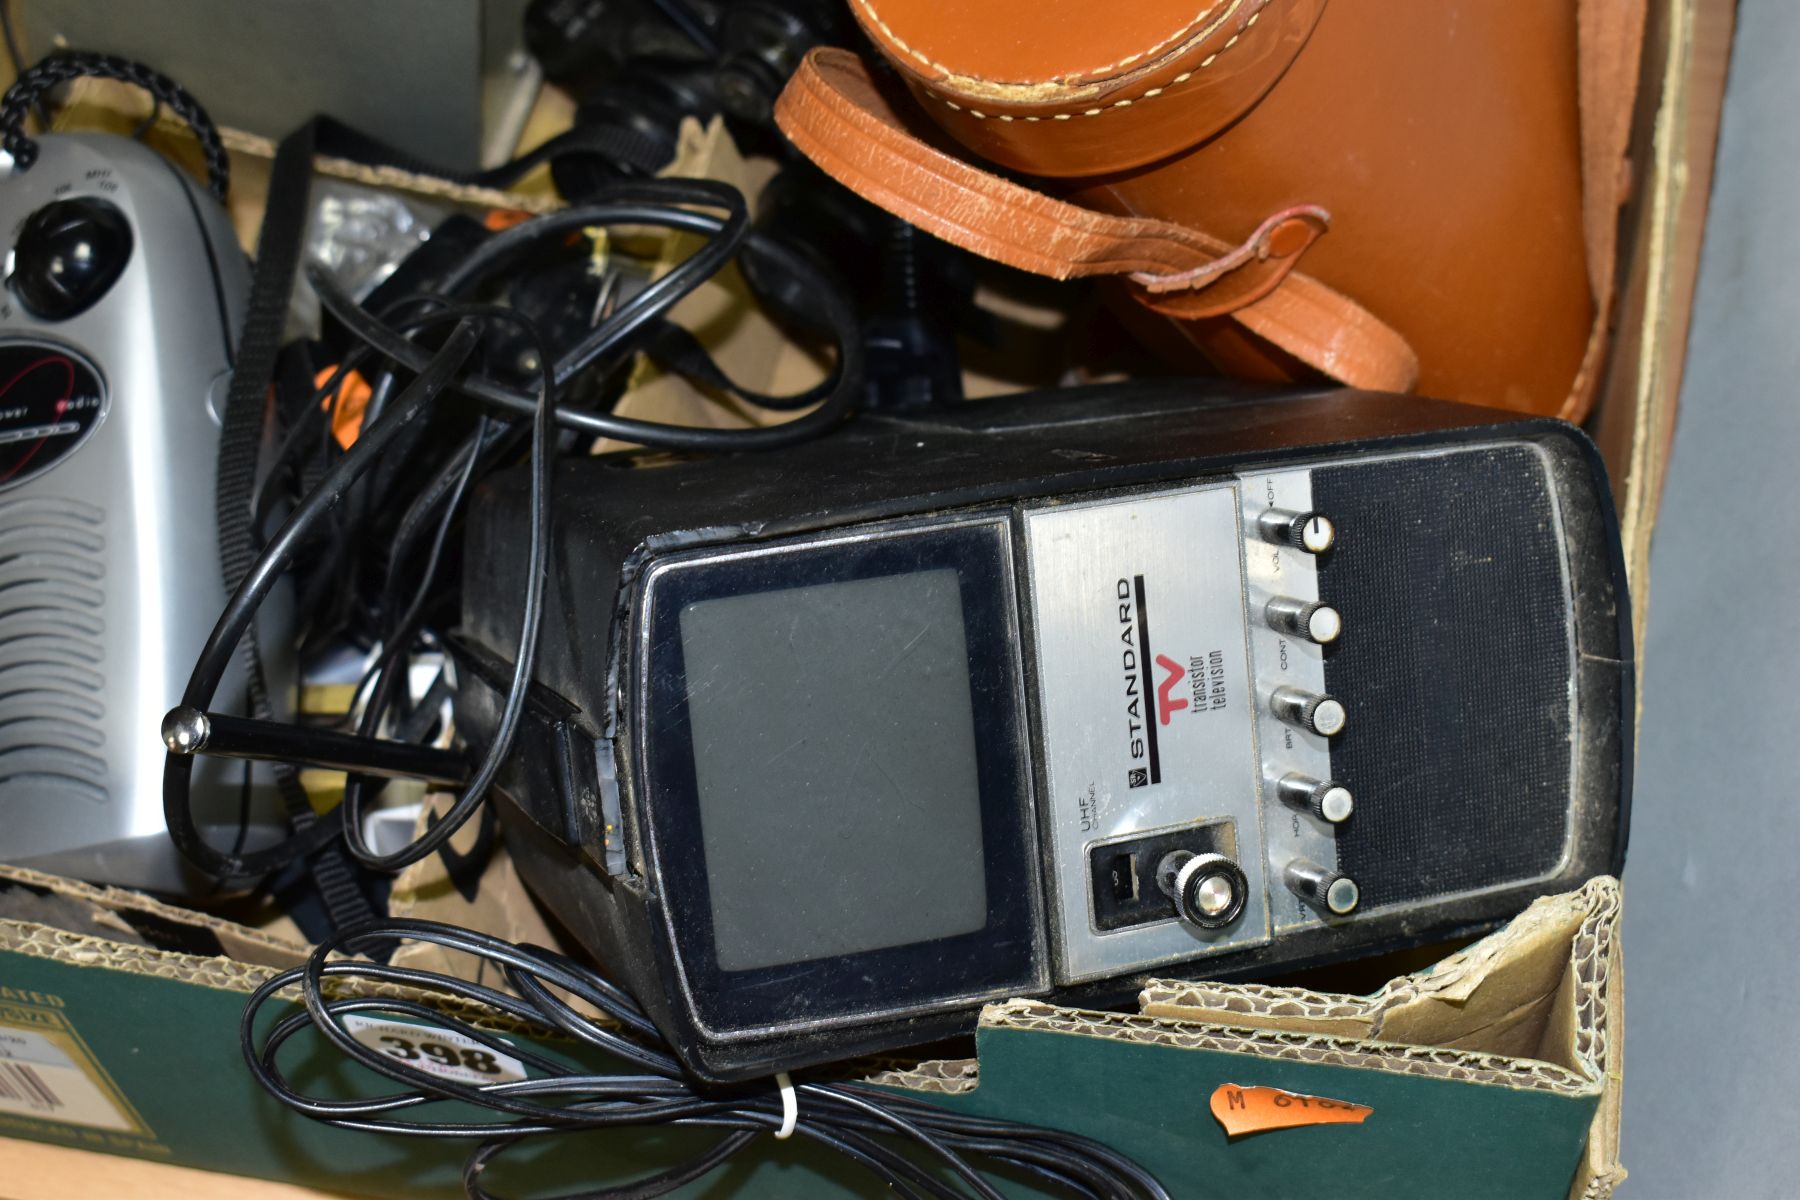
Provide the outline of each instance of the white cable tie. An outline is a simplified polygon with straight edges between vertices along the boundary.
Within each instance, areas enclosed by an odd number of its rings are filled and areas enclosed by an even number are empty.
[[[773,1136],[778,1140],[784,1140],[790,1137],[795,1131],[798,1115],[797,1096],[791,1079],[788,1073],[782,1072],[774,1076],[780,1092],[783,1111],[782,1125]]]

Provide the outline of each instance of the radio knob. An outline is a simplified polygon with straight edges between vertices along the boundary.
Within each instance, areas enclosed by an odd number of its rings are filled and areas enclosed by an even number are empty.
[[[1203,929],[1218,929],[1230,924],[1241,915],[1248,895],[1248,882],[1242,870],[1229,858],[1217,853],[1194,854],[1186,851],[1174,851],[1164,856],[1156,870],[1157,887],[1173,900],[1177,914],[1183,921]]]
[[[1323,645],[1336,641],[1342,630],[1342,617],[1336,609],[1321,602],[1310,602],[1287,597],[1278,597],[1269,601],[1265,607],[1265,620],[1271,628]]]
[[[1319,780],[1297,773],[1287,773],[1277,783],[1277,796],[1284,802],[1294,807],[1305,809],[1321,819],[1337,825],[1348,819],[1354,811],[1354,797],[1346,786],[1335,780]]]
[[[134,246],[130,223],[118,206],[100,197],[72,197],[51,202],[28,216],[17,233],[8,285],[28,312],[45,321],[59,321],[72,318],[95,304],[115,283],[127,264]]]
[[[1257,531],[1264,540],[1315,555],[1330,549],[1335,540],[1335,526],[1329,517],[1316,511],[1301,512],[1279,509],[1268,509],[1257,516]]]
[[[1319,865],[1307,859],[1301,858],[1290,861],[1283,872],[1284,883],[1302,900],[1335,916],[1344,916],[1353,912],[1358,906],[1360,894],[1357,884],[1347,876]]]
[[[1280,719],[1306,730],[1328,738],[1341,732],[1346,722],[1346,711],[1342,702],[1331,696],[1312,693],[1284,684],[1271,693],[1271,708]]]

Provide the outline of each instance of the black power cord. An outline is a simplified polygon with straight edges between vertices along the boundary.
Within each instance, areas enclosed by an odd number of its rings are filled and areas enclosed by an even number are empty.
[[[612,1187],[563,1193],[556,1200],[651,1200],[702,1177],[760,1139],[787,1131],[851,1158],[902,1200],[1004,1200],[1003,1194],[975,1168],[977,1159],[1068,1196],[1100,1200],[1169,1200],[1167,1191],[1143,1167],[1104,1145],[1072,1133],[956,1113],[925,1101],[855,1082],[777,1077],[777,1084],[708,1088],[690,1079],[634,999],[594,970],[554,952],[439,923],[399,919],[373,922],[339,933],[317,946],[305,966],[275,975],[252,994],[240,1023],[240,1047],[257,1082],[283,1104],[309,1118],[351,1130],[476,1141],[463,1175],[472,1200],[500,1200],[482,1184],[486,1170],[509,1148],[534,1135],[617,1128],[694,1127],[723,1130],[720,1140],[695,1158],[659,1174]],[[341,1021],[359,1012],[422,1021],[522,1061],[537,1077],[471,1086],[432,1074],[357,1042]],[[284,1074],[277,1059],[284,1044],[307,1027],[316,1030],[345,1056],[400,1086],[397,1091],[368,1099],[326,1099],[305,1095]],[[496,1034],[423,1000],[355,994],[358,984],[398,987],[443,998],[465,1013],[470,1006],[622,1061],[619,1073],[593,1073]],[[343,957],[382,952],[401,940],[425,942],[477,957],[499,971],[514,995],[448,975]],[[258,1028],[261,1009],[285,989],[298,986],[304,1009]],[[474,1105],[497,1119],[471,1122],[416,1114],[436,1103]],[[611,1024],[601,1024],[577,1011],[559,992],[592,1006]]]
[[[171,753],[165,767],[165,815],[174,844],[197,866],[220,879],[264,875],[343,841],[364,865],[391,871],[436,852],[479,807],[517,728],[532,673],[551,542],[553,468],[559,435],[579,448],[594,436],[686,451],[729,452],[777,447],[824,434],[847,416],[861,390],[863,340],[852,302],[828,270],[778,237],[753,231],[736,190],[700,181],[641,180],[608,185],[590,202],[493,236],[436,286],[375,316],[314,271],[310,279],[324,306],[357,341],[290,430],[281,461],[317,432],[322,459],[302,469],[314,482],[243,572],[189,679],[183,706],[204,711],[264,599],[295,558],[329,523],[340,546],[357,536],[358,512],[386,505],[401,514],[376,611],[382,639],[363,684],[357,741],[368,747],[409,746],[373,736],[386,727],[414,740],[430,734],[429,711],[389,720],[414,645],[429,634],[424,617],[458,511],[474,478],[516,452],[529,417],[530,541],[519,650],[495,735],[447,815],[397,854],[375,854],[359,832],[368,781],[352,776],[339,809],[265,850],[219,849],[204,842],[188,810],[192,757]],[[483,1181],[495,1160],[526,1137],[554,1132],[668,1126],[718,1129],[720,1138],[702,1154],[646,1179],[562,1197],[650,1200],[704,1177],[764,1136],[799,1136],[849,1157],[903,1200],[1002,1200],[976,1160],[1071,1196],[1102,1200],[1168,1200],[1153,1176],[1107,1147],[1072,1134],[970,1116],[858,1083],[811,1078],[765,1086],[714,1088],[690,1078],[635,1000],[593,970],[559,954],[451,926],[391,919],[354,925],[321,941],[305,967],[276,976],[253,994],[239,1028],[245,1058],[260,1085],[296,1112],[346,1129],[475,1140],[463,1180],[474,1200],[497,1200]],[[473,300],[480,286],[536,247],[594,225],[654,226],[701,235],[701,248],[623,304],[557,359],[528,317]],[[781,296],[783,313],[837,343],[837,368],[822,385],[798,396],[764,397],[732,385],[696,342],[665,322],[667,310],[735,258],[756,290]],[[560,405],[563,389],[586,372],[610,369],[640,350],[746,402],[777,411],[813,410],[777,426],[745,430],[700,430]],[[529,1064],[537,1077],[475,1086],[427,1074],[356,1042],[341,1020],[359,1012],[422,1020]],[[306,1096],[280,1070],[280,1048],[306,1027],[401,1090],[372,1100]],[[624,1073],[596,1073],[530,1046],[516,1045],[420,999],[357,996],[344,985],[397,986],[487,1011],[624,1062]],[[471,426],[407,500],[367,485],[375,466],[441,413],[451,424],[472,412]],[[383,957],[402,939],[433,943],[497,965],[514,994],[422,970],[341,956]],[[506,322],[537,347],[533,392],[499,381],[481,368],[483,333]],[[339,455],[328,437],[338,385],[353,370],[369,373],[374,397],[357,438]],[[264,1004],[298,985],[305,1011],[259,1023]],[[483,1108],[493,1120],[433,1119],[432,1104]],[[590,1022],[565,997],[596,1007],[612,1024]],[[274,507],[244,488],[244,515]],[[322,430],[315,425],[319,399],[328,401]],[[444,692],[441,675],[420,710]],[[418,574],[407,570],[423,548]]]
[[[352,447],[293,511],[263,549],[236,588],[203,649],[183,697],[183,704],[202,710],[209,705],[240,641],[261,605],[312,530],[383,451],[448,384],[479,342],[481,325],[465,317],[383,416],[367,426]],[[244,855],[222,852],[207,844],[193,820],[189,794],[193,757],[173,752],[166,757],[164,779],[164,816],[171,839],[183,856],[210,877],[232,879],[261,875],[311,853],[335,838],[342,829],[342,808],[313,824],[296,828],[294,835],[278,845]]]
[[[612,183],[606,191],[620,201],[584,205],[547,214],[493,237],[468,259],[443,289],[450,292],[536,241],[601,224],[646,224],[708,236],[709,244],[632,299],[557,362],[555,376],[559,387],[606,355],[631,348],[634,339],[653,337],[664,328],[658,320],[674,302],[713,275],[741,249],[749,275],[776,274],[806,282],[790,294],[808,301],[802,316],[831,336],[839,353],[835,371],[815,392],[819,406],[802,417],[776,425],[748,429],[697,428],[559,408],[556,422],[565,429],[643,446],[698,452],[728,452],[772,449],[816,438],[837,426],[857,403],[863,364],[861,333],[853,307],[839,282],[808,257],[783,240],[752,232],[745,219],[742,195],[727,185],[697,180],[643,180]],[[317,271],[308,275],[325,310],[380,355],[409,370],[422,369],[431,354],[361,308],[327,277]],[[461,378],[453,388],[470,397],[517,416],[533,412],[531,397],[483,376]],[[729,206],[726,217],[668,206],[675,204]],[[756,394],[734,388],[738,396],[757,404]],[[785,409],[787,400],[761,406]]]
[[[435,852],[475,812],[510,745],[530,682],[550,544],[556,429],[580,448],[596,435],[689,451],[755,450],[819,436],[845,418],[861,391],[862,341],[855,312],[838,280],[778,237],[751,231],[739,193],[716,183],[653,180],[614,184],[600,201],[537,219],[493,237],[428,293],[371,315],[316,270],[309,277],[323,304],[358,342],[312,399],[332,397],[349,370],[370,370],[373,402],[357,439],[320,473],[243,575],[194,669],[183,704],[204,711],[260,604],[303,546],[339,514],[371,468],[454,394],[475,401],[472,427],[401,507],[378,610],[383,640],[365,677],[357,742],[375,748],[411,745],[372,736],[386,726],[408,739],[428,736],[430,712],[387,720],[424,619],[452,523],[473,479],[506,455],[530,416],[530,547],[518,656],[495,736],[446,817],[397,854],[377,855],[359,836],[367,781],[353,776],[339,809],[272,848],[222,851],[203,841],[187,807],[192,757],[171,753],[165,771],[165,816],[175,845],[202,870],[225,879],[263,875],[343,838],[350,854],[372,868],[395,869]],[[252,996],[240,1029],[246,1059],[262,1087],[303,1115],[349,1129],[476,1140],[464,1184],[475,1200],[496,1200],[481,1181],[494,1160],[525,1137],[549,1132],[671,1125],[718,1129],[722,1136],[706,1152],[650,1178],[561,1198],[652,1198],[702,1178],[764,1135],[793,1133],[850,1157],[904,1200],[1002,1199],[972,1163],[977,1159],[1072,1196],[1108,1200],[1167,1200],[1154,1178],[1119,1154],[1076,1135],[967,1116],[861,1084],[814,1078],[767,1087],[714,1088],[691,1079],[634,1000],[593,970],[560,955],[451,926],[390,919],[355,925],[320,942],[306,967],[274,977]],[[526,251],[590,225],[655,225],[705,236],[702,247],[601,321],[575,346],[554,360],[527,317],[467,298]],[[682,340],[663,319],[670,307],[736,257],[755,287],[779,290],[786,314],[837,342],[838,366],[824,384],[801,396],[764,397],[733,386],[693,339]],[[609,369],[631,353],[660,346],[707,385],[777,412],[817,406],[782,425],[746,430],[696,429],[561,406],[560,391],[585,371]],[[475,1086],[428,1075],[355,1042],[340,1019],[360,1011],[424,1020],[530,1064],[537,1078]],[[376,1099],[340,1100],[305,1096],[282,1074],[277,1058],[284,1043],[311,1025],[345,1054],[404,1089]],[[485,1009],[623,1060],[628,1074],[591,1073],[533,1048],[513,1044],[419,1000],[346,995],[344,983],[402,986]],[[499,967],[516,996],[443,975],[338,956],[383,956],[406,938],[476,955]],[[477,367],[484,331],[504,321],[537,346],[535,395],[500,382]],[[299,985],[306,1008],[258,1032],[261,1007],[291,985]],[[499,1115],[478,1123],[412,1115],[436,1102],[472,1104]],[[598,1008],[617,1028],[588,1021],[563,995]],[[307,423],[289,434],[296,449],[314,427]],[[353,522],[334,531],[341,542],[356,536]],[[424,567],[410,576],[407,567],[423,547]],[[421,709],[443,692],[441,675]]]
[[[347,783],[341,807],[344,838],[351,855],[372,870],[397,871],[436,852],[475,813],[510,752],[532,677],[550,549],[551,520],[550,509],[554,460],[552,438],[556,391],[548,349],[533,324],[509,310],[484,306],[455,305],[425,319],[478,316],[517,322],[537,346],[540,377],[539,400],[533,419],[528,526],[530,540],[519,651],[513,677],[489,749],[463,793],[430,829],[401,850],[383,856],[368,846],[362,835],[364,780],[353,775]],[[400,660],[411,639],[411,625],[433,581],[429,567],[413,603],[401,616],[376,667],[376,689],[365,708],[358,733],[370,738],[377,732],[405,663]],[[456,499],[463,494],[483,429],[477,429],[466,468],[461,470],[439,531],[446,532]]]
[[[784,445],[825,434],[848,414],[860,390],[862,346],[855,314],[838,280],[778,238],[751,232],[742,195],[729,185],[693,180],[638,180],[609,184],[599,201],[540,217],[496,235],[463,261],[425,302],[426,311],[393,324],[364,310],[316,269],[308,277],[324,306],[365,348],[368,357],[389,363],[372,385],[382,395],[402,372],[413,378],[300,501],[241,578],[197,662],[181,704],[196,714],[207,710],[235,650],[276,580],[386,448],[453,390],[475,400],[505,428],[520,416],[532,417],[531,551],[519,653],[497,731],[459,799],[425,834],[400,851],[382,856],[364,843],[359,825],[368,785],[353,776],[339,808],[275,846],[249,853],[221,850],[205,843],[191,817],[189,794],[193,758],[172,752],[165,765],[164,810],[172,840],[190,862],[215,878],[236,879],[264,875],[343,837],[352,856],[375,869],[396,870],[435,852],[474,814],[511,747],[531,676],[549,545],[552,429],[690,451],[754,450]],[[747,276],[781,283],[798,318],[830,335],[838,347],[836,370],[805,397],[763,397],[737,388],[739,398],[781,411],[817,398],[814,410],[780,425],[742,430],[701,429],[564,408],[556,402],[562,388],[585,371],[617,361],[667,332],[664,313],[735,258],[743,259]],[[656,226],[704,235],[702,246],[603,320],[576,346],[554,361],[527,320],[515,311],[470,303],[461,298],[536,245],[596,225]],[[538,344],[539,385],[534,396],[465,369],[480,328],[502,321],[516,325]],[[395,745],[372,738],[388,714],[418,624],[414,605],[388,617],[387,641],[372,672],[359,732],[369,746]],[[448,523],[466,490],[463,455],[480,453],[485,426],[453,453],[431,489],[444,488],[438,520]],[[458,326],[436,351],[415,337],[454,320]],[[694,346],[711,384],[730,383]],[[407,544],[423,526],[424,513],[405,532]]]

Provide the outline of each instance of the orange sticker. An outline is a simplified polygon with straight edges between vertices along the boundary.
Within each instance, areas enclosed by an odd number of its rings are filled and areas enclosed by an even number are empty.
[[[1233,1084],[1222,1084],[1213,1092],[1210,1103],[1211,1111],[1230,1137],[1281,1129],[1324,1124],[1362,1123],[1373,1111],[1371,1107],[1263,1086],[1244,1087]]]
[[[332,414],[333,435],[343,449],[348,450],[358,438],[373,388],[358,371],[352,370],[345,373],[338,386],[335,411],[330,394],[321,399],[321,407]],[[324,389],[338,369],[332,366],[319,371],[315,377],[315,387]]]
[[[487,211],[483,218],[484,227],[491,232],[501,232],[522,223],[532,217],[531,213],[517,209],[495,208]]]

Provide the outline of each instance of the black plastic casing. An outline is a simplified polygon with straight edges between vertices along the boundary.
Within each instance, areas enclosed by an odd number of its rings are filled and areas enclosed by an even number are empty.
[[[1634,677],[1624,562],[1605,468],[1587,436],[1563,422],[1405,396],[1339,390],[1275,393],[1204,381],[1154,381],[1021,395],[917,415],[863,415],[824,439],[773,452],[698,460],[638,451],[558,464],[554,502],[554,548],[530,712],[498,788],[509,849],[524,880],[579,944],[634,993],[686,1064],[704,1079],[736,1080],[935,1040],[971,1029],[976,1007],[763,1037],[719,1038],[702,1032],[686,999],[657,871],[644,843],[642,772],[627,706],[639,683],[630,653],[644,572],[666,556],[866,524],[1102,490],[1183,483],[1306,458],[1387,455],[1510,441],[1536,442],[1551,453],[1575,609],[1579,709],[1572,734],[1585,794],[1575,798],[1578,852],[1539,893],[1623,868],[1628,822]],[[518,470],[482,483],[469,520],[457,703],[460,734],[479,750],[493,726],[517,644],[526,544],[527,475]],[[1372,923],[1350,951],[1360,955],[1480,932],[1512,916],[1524,901],[1516,891],[1449,898],[1429,911]],[[1194,973],[1221,980],[1299,968],[1345,956],[1343,940],[1318,929],[1193,963]],[[1047,994],[1066,1003],[1113,1003],[1143,986],[1142,973]]]

